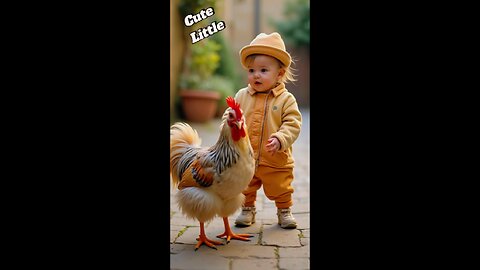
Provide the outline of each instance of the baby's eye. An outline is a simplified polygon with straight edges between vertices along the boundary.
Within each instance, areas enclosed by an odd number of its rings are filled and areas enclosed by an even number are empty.
[[[266,69],[261,69],[262,72],[266,72],[268,70]]]
[[[249,69],[249,72],[252,73],[253,73],[254,70],[253,69]]]

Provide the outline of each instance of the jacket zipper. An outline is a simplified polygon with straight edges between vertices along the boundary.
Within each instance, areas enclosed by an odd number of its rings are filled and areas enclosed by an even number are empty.
[[[266,99],[265,97],[264,111],[262,123],[262,127],[261,131],[259,144],[258,153],[257,159],[255,165],[255,170],[256,170],[259,164],[260,157],[261,155],[263,138],[264,134],[264,130],[266,117],[268,104],[267,103],[269,96],[272,90],[270,90],[267,94]]]

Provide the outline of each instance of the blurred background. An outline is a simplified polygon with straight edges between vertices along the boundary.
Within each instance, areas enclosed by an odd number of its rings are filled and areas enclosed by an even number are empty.
[[[288,51],[295,62],[292,66],[295,70],[297,81],[286,84],[286,88],[296,96],[300,108],[309,110],[310,74],[310,0],[170,0],[170,121],[206,122],[214,118],[219,118],[225,109],[225,96],[234,95],[240,89],[247,86],[247,74],[241,66],[239,59],[239,51],[243,46],[247,45],[260,33],[279,32],[284,40]],[[214,23],[223,21],[226,25],[225,29],[192,45],[190,33]],[[189,27],[185,26],[184,21],[185,16],[189,14],[193,15],[209,7],[213,7],[216,14]]]

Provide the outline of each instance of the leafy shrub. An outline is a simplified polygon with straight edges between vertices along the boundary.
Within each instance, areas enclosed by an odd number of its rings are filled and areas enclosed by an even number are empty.
[[[280,21],[270,21],[278,30],[278,31],[282,36],[286,43],[296,47],[310,46],[310,9],[309,0],[295,0],[286,4],[283,13],[285,18]]]

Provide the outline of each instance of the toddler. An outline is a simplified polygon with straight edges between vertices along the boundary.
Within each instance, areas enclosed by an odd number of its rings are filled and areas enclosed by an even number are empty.
[[[286,82],[295,80],[291,68],[292,60],[280,35],[276,32],[269,34],[261,33],[248,45],[239,51],[241,63],[248,73],[248,86],[239,90],[234,97],[240,104],[246,119],[246,123],[256,163],[255,173],[247,188],[243,193],[246,197],[241,213],[234,222],[238,226],[249,226],[255,222],[256,209],[255,204],[257,190],[263,185],[264,192],[268,199],[274,201],[277,208],[278,224],[283,228],[297,228],[297,223],[291,212],[293,188],[291,184],[294,178],[293,172],[294,164],[292,153],[292,145],[299,135],[302,122],[302,117],[295,98],[285,87]]]

